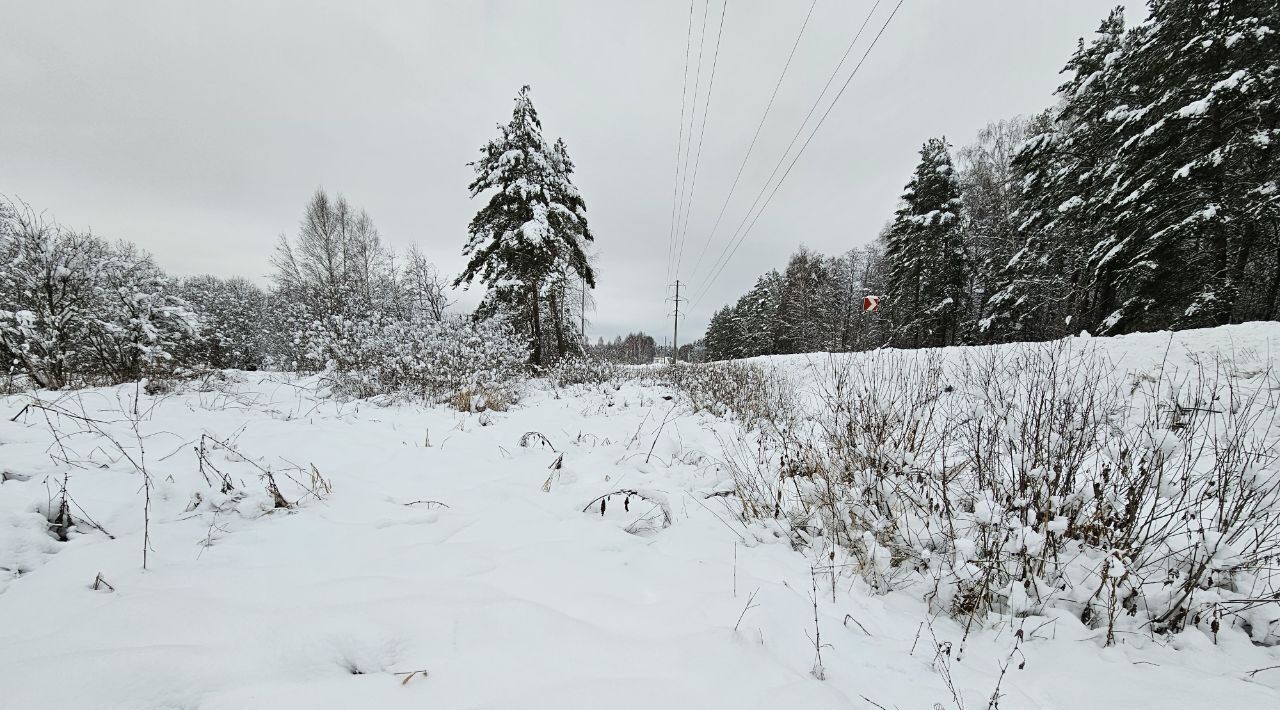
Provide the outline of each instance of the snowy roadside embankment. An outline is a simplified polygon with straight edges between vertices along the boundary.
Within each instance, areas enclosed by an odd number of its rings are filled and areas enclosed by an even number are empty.
[[[1046,618],[1065,614],[1085,624],[1104,647],[1169,641],[1193,627],[1221,645],[1227,637],[1269,648],[1280,645],[1280,425],[1280,377],[1273,355],[1280,324],[1257,323],[1206,330],[1002,346],[772,357],[674,371],[667,376],[698,409],[734,414],[754,435],[727,443],[724,457],[746,520],[777,520],[835,586],[843,576],[878,595],[904,590],[964,627],[953,656],[965,657],[972,633],[1003,623],[1022,631]]]
[[[455,708],[934,707],[984,707],[997,687],[1007,708],[1270,706],[1280,703],[1280,674],[1255,670],[1280,664],[1280,652],[1235,628],[1215,635],[1194,624],[1167,634],[1128,634],[1108,647],[1098,628],[1063,606],[993,613],[977,625],[941,612],[889,564],[852,569],[859,560],[792,516],[743,515],[742,454],[762,441],[733,421],[697,412],[662,386],[634,381],[557,388],[537,382],[510,411],[473,413],[405,405],[382,407],[317,398],[312,380],[234,373],[229,381],[153,398],[129,386],[0,401],[0,708]],[[1148,342],[1093,341],[1113,354],[1157,364],[1168,336]],[[1252,327],[1235,364],[1267,364],[1275,327]],[[777,359],[797,377],[819,358]],[[820,549],[841,562],[813,573]],[[761,473],[777,473],[775,451],[761,457]],[[882,570],[886,585],[877,589],[867,570]],[[787,488],[804,491],[806,478],[791,476]],[[1191,334],[1204,352],[1222,350]]]
[[[1087,334],[1058,341],[1078,352],[1092,352],[1101,357],[1114,381],[1158,378],[1162,372],[1186,374],[1201,366],[1212,366],[1216,361],[1231,362],[1237,375],[1261,375],[1280,363],[1280,322],[1255,322],[1208,329],[1133,334],[1113,337],[1092,337]],[[795,383],[802,386],[811,385],[829,365],[831,360],[856,364],[873,357],[872,353],[812,353],[751,358],[735,362],[757,365],[798,378]],[[980,354],[1040,347],[1041,343],[944,348],[913,351],[884,350],[880,351],[908,355],[930,355],[953,361]]]

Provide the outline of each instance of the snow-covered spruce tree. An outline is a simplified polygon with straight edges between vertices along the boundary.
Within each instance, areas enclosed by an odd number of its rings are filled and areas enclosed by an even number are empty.
[[[885,254],[889,269],[887,304],[894,328],[894,344],[913,347],[942,346],[959,343],[965,335],[962,330],[968,279],[960,219],[961,202],[958,182],[945,139],[928,139],[920,151],[921,159],[904,193],[892,227],[888,232]]]
[[[739,299],[734,310],[735,316],[734,324],[740,348],[737,358],[779,354],[779,311],[783,282],[783,277],[778,271],[772,270],[759,277],[753,289]]]
[[[725,306],[718,310],[712,315],[704,335],[704,341],[707,351],[707,357],[711,360],[723,360],[735,358],[740,348],[733,322],[735,316],[733,306]]]
[[[884,346],[889,342],[890,323],[883,309],[863,314],[862,297],[868,295],[882,295],[888,292],[888,266],[883,253],[892,224],[888,224],[875,240],[862,249],[851,252],[851,263],[857,264],[850,306],[852,313],[849,324],[849,330],[843,349],[849,351],[864,351]]]
[[[1126,87],[1133,87],[1135,95],[1112,112],[1121,140],[1108,201],[1111,212],[1110,234],[1094,251],[1090,262],[1098,276],[1114,275],[1116,296],[1100,324],[1107,333],[1157,328],[1211,326],[1275,313],[1249,307],[1263,300],[1248,292],[1269,287],[1276,270],[1249,268],[1262,259],[1272,265],[1280,207],[1276,199],[1280,157],[1280,6],[1264,0],[1151,0],[1149,21],[1135,29],[1114,66]]]
[[[778,320],[778,351],[783,354],[810,352],[830,349],[832,339],[830,309],[839,305],[829,301],[831,276],[821,256],[802,246],[790,258],[782,277],[782,284],[779,295]]]
[[[477,316],[482,318],[499,313],[506,313],[530,344],[530,359],[534,365],[544,365],[580,346],[579,339],[570,332],[563,316],[565,279],[578,278],[594,289],[596,279],[585,248],[593,238],[587,223],[585,203],[571,180],[573,166],[563,142],[547,143],[527,85],[518,93],[510,122],[499,126],[500,135],[483,146],[481,158],[471,164],[477,176],[468,188],[473,198],[488,194],[488,203],[473,217],[463,254],[470,259],[453,286],[468,285],[478,278],[488,289]],[[546,328],[554,330],[548,340]]]
[[[1002,270],[1021,246],[1017,215],[1020,203],[1019,186],[1012,163],[1019,147],[1026,141],[1036,122],[1047,127],[1047,118],[1029,119],[1022,116],[990,123],[979,132],[975,141],[959,150],[959,181],[963,204],[963,241],[969,266],[968,309],[963,317],[966,322],[981,322],[987,315],[988,300]],[[975,335],[979,342],[989,340],[990,330],[979,330]]]
[[[862,281],[862,275],[868,265],[866,252],[854,250],[837,257],[825,257],[802,247],[790,258],[782,275],[775,322],[769,330],[776,333],[776,350],[779,354],[850,350],[867,323],[860,315],[862,296],[867,293]]]
[[[177,286],[177,294],[198,314],[202,336],[196,357],[213,367],[249,370],[261,369],[266,365],[269,337],[267,295],[265,291],[246,279],[238,277],[225,279],[209,275],[184,278]]]
[[[785,272],[770,271],[760,277],[753,288],[734,303],[715,312],[707,326],[701,351],[709,361],[801,352],[866,350],[883,345],[886,339],[879,314],[862,315],[862,296],[884,293],[884,261],[878,246],[871,245],[865,248],[852,250],[838,257],[826,257],[802,248],[790,258]]]
[[[1098,319],[1098,303],[1111,299],[1107,277],[1097,282],[1086,260],[1106,234],[1108,174],[1117,149],[1112,112],[1124,99],[1125,92],[1115,66],[1124,40],[1124,8],[1116,8],[1100,25],[1091,43],[1082,39],[1063,71],[1071,76],[1057,89],[1058,106],[1036,125],[1039,130],[1028,139],[1012,163],[1021,190],[1017,219],[1022,243],[997,276],[981,326],[991,340],[1037,340],[1058,337],[1079,328],[1091,328]]]

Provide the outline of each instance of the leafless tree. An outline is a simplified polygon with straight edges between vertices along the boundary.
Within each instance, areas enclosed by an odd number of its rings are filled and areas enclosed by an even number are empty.
[[[278,289],[304,304],[314,314],[339,314],[347,316],[369,312],[391,295],[394,287],[394,263],[389,250],[383,243],[371,217],[363,211],[355,211],[342,195],[332,198],[319,188],[308,203],[295,240],[281,235],[271,262],[275,269],[274,280]]]
[[[411,312],[429,315],[434,320],[439,321],[443,320],[445,312],[452,303],[446,292],[447,285],[445,280],[441,278],[437,269],[416,246],[412,245],[408,252],[401,283],[407,301],[406,306]]]

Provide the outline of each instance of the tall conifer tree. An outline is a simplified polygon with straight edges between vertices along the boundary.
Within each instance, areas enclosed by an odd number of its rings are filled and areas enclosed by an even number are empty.
[[[501,134],[481,148],[482,157],[472,164],[477,176],[469,187],[472,197],[489,194],[488,203],[473,217],[463,254],[471,258],[453,285],[471,284],[477,277],[489,288],[477,315],[483,317],[500,311],[510,314],[530,341],[532,363],[542,365],[563,354],[579,340],[563,332],[571,327],[565,315],[565,283],[568,278],[581,279],[589,287],[595,287],[595,276],[584,248],[594,239],[587,222],[585,202],[571,180],[573,164],[561,139],[550,145],[543,136],[542,126],[525,85],[518,94],[510,123],[498,126]]]
[[[950,345],[960,342],[967,276],[960,221],[960,192],[946,140],[934,138],[927,140],[920,152],[921,159],[905,191],[887,240],[885,256],[889,266],[889,310],[894,323],[896,343],[913,347]]]
[[[1240,320],[1248,314],[1237,307],[1248,266],[1270,226],[1274,232],[1280,209],[1274,197],[1280,165],[1280,11],[1275,3],[1261,0],[1151,0],[1151,18],[1135,32],[1118,66],[1126,84],[1137,94],[1113,112],[1123,139],[1112,173],[1116,176],[1109,200],[1112,213],[1112,233],[1095,249],[1093,262],[1098,273],[1118,274],[1116,305],[1102,320],[1103,332],[1123,332],[1139,328],[1212,326]]]
[[[1091,328],[1114,297],[1114,281],[1106,269],[1099,276],[1090,271],[1088,260],[1095,246],[1105,238],[1108,223],[1106,201],[1111,179],[1107,176],[1118,147],[1112,110],[1123,102],[1125,93],[1116,65],[1125,36],[1123,8],[1116,7],[1100,25],[1091,43],[1080,40],[1076,51],[1063,70],[1070,78],[1057,89],[1059,103],[1035,135],[1025,143],[1012,163],[1021,189],[1021,203],[1017,217],[1023,245],[1000,270],[983,327],[1000,340],[1030,340],[1059,337],[1076,328]]]

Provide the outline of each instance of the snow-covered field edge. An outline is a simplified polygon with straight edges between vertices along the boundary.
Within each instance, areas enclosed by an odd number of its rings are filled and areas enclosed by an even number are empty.
[[[0,399],[0,649],[0,708],[483,707],[984,707],[995,697],[1003,708],[1269,706],[1280,700],[1280,670],[1280,655],[1271,636],[1275,603],[1252,605],[1247,631],[1235,611],[1155,633],[1150,611],[1165,600],[1150,592],[1131,616],[1126,583],[1111,584],[1102,615],[1082,621],[1082,599],[1048,589],[1022,595],[991,582],[1038,559],[1077,523],[1097,516],[1098,506],[1063,494],[1051,516],[1001,497],[995,483],[938,517],[901,498],[916,488],[871,486],[941,468],[958,489],[972,472],[951,458],[979,432],[999,431],[1037,409],[988,407],[977,417],[974,401],[1032,403],[1024,386],[1046,352],[1094,354],[1048,361],[1061,387],[1049,402],[1078,401],[1084,384],[1125,423],[1115,436],[1161,431],[1184,461],[1188,433],[1236,433],[1260,492],[1276,483],[1273,344],[1280,341],[1276,323],[1035,346],[773,358],[749,362],[759,380],[692,382],[662,370],[565,386],[534,380],[510,411],[463,412],[405,404],[379,406],[318,396],[315,379],[242,372],[154,397],[133,385]],[[1158,406],[1163,395],[1229,391],[1251,416],[1191,411],[1180,421]],[[1077,588],[1099,588],[1085,570],[1125,573],[1090,548],[1057,572]],[[1205,568],[1222,573],[1249,552],[1232,543]],[[950,417],[919,421],[924,412],[968,412],[966,427],[930,429]],[[947,396],[926,407],[899,394],[936,385]],[[1040,467],[993,455],[988,476]],[[1226,606],[1234,592],[1218,578],[1201,590]],[[1092,475],[1103,460],[1086,445],[1076,465]],[[1248,572],[1258,584],[1272,584],[1273,559]],[[912,446],[894,437],[911,420],[923,434]],[[1252,494],[1255,531],[1270,499]],[[850,452],[880,457],[855,471]],[[881,440],[864,438],[877,411]],[[1046,450],[1061,451],[1061,437],[1045,436]],[[865,501],[890,506],[877,519]],[[1007,364],[1000,377],[980,365]],[[988,562],[965,559],[995,549]]]

